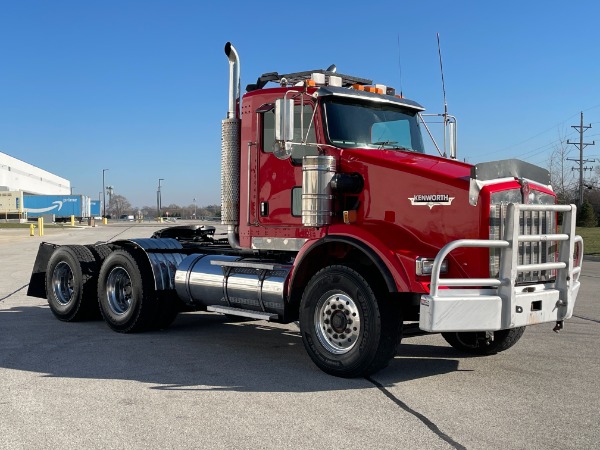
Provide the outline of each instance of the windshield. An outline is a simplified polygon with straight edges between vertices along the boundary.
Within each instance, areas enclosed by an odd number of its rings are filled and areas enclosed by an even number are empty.
[[[423,142],[417,119],[417,112],[400,106],[333,97],[324,100],[325,124],[330,143],[338,147],[351,148],[397,149],[424,152]]]

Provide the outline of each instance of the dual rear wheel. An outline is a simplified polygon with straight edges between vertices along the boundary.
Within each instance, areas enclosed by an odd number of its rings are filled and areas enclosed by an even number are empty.
[[[86,246],[69,245],[60,247],[51,255],[46,272],[46,289],[49,305],[54,315],[62,321],[77,321],[102,316],[109,327],[118,332],[132,332],[169,327],[179,312],[179,302],[171,292],[156,292],[149,262],[141,254],[122,249],[109,252],[105,250],[96,255]]]

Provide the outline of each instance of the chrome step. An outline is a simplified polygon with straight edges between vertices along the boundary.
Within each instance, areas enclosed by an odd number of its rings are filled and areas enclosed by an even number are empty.
[[[268,321],[277,319],[279,314],[244,309],[226,306],[218,305],[207,305],[207,311],[220,313],[225,314],[250,318],[257,320],[264,320]]]

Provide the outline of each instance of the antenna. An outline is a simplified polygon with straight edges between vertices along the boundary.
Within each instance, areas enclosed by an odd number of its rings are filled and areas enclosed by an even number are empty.
[[[443,115],[444,121],[444,157],[447,157],[446,152],[446,139],[447,133],[448,111],[446,97],[445,85],[443,67],[442,59],[439,33],[436,33],[437,37],[438,51],[440,67],[442,85],[444,106],[444,111]]]
[[[398,57],[399,75],[400,93],[400,97],[404,98],[403,97],[402,76],[401,54],[400,47],[400,41],[399,32],[397,36],[398,48]]]

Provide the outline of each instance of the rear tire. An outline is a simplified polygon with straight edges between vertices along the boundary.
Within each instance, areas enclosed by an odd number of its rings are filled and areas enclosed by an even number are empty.
[[[125,333],[142,331],[153,328],[159,307],[159,300],[155,291],[152,273],[141,257],[124,250],[115,250],[105,260],[100,271],[98,287],[98,301],[103,318],[109,327],[115,331]]]
[[[310,280],[302,298],[300,309],[300,328],[304,345],[313,362],[323,371],[332,375],[343,377],[354,377],[370,375],[385,367],[393,356],[401,338],[402,323],[400,309],[391,303],[384,292],[374,290],[375,284],[371,284],[356,271],[346,266],[334,265],[322,269]]]
[[[90,244],[85,246],[90,250],[99,266],[100,267],[105,259],[109,256],[112,250],[107,244]]]
[[[92,254],[84,245],[66,245],[57,248],[50,257],[46,271],[46,290],[47,298],[51,311],[61,321],[78,321],[92,318],[97,311],[96,297],[97,275],[98,267]]]
[[[462,332],[442,333],[443,338],[454,348],[468,354],[485,356],[495,354],[507,350],[516,344],[520,339],[525,331],[525,327],[518,327],[512,329],[502,330],[491,332]]]

